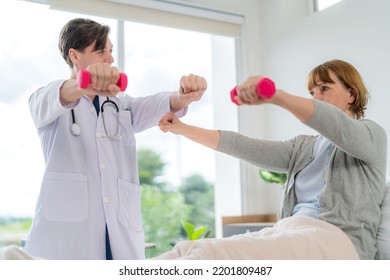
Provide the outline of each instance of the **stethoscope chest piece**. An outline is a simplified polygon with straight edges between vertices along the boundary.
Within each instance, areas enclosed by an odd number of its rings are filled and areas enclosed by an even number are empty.
[[[76,123],[73,123],[71,126],[70,130],[71,130],[72,135],[77,136],[79,136],[81,132],[80,126]]]
[[[107,98],[103,103],[100,108],[104,130],[105,133],[108,138],[112,140],[119,140],[120,136],[118,135],[119,131],[119,121],[118,117],[119,109],[118,105],[107,97]],[[107,132],[106,122],[105,119],[104,114],[105,110],[105,106],[112,106],[116,112],[115,117],[116,115],[116,126],[115,133],[111,135]],[[81,129],[79,125],[77,124],[75,116],[74,109],[71,109],[71,124],[70,128],[71,134],[75,136],[79,136],[81,133]]]

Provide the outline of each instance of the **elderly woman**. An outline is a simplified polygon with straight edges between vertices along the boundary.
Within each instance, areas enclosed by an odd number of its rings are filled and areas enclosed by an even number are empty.
[[[188,138],[205,146],[241,159],[259,167],[275,171],[289,173],[281,214],[282,221],[286,219],[306,217],[339,229],[352,243],[360,259],[374,259],[376,252],[376,238],[381,215],[380,208],[384,196],[386,175],[387,138],[385,130],[373,121],[364,119],[364,114],[367,104],[368,92],[359,73],[350,63],[340,60],[332,60],[315,67],[308,76],[307,87],[313,98],[306,98],[293,95],[279,88],[271,98],[263,99],[256,94],[256,85],[264,78],[261,76],[251,77],[237,87],[236,101],[240,104],[250,105],[273,104],[284,108],[305,124],[318,132],[318,136],[300,135],[288,141],[269,141],[247,137],[235,132],[203,129],[185,124],[171,113],[167,113],[160,121],[160,129],[165,132],[171,132]],[[288,246],[283,250],[292,251],[280,258],[294,258],[294,246]],[[334,249],[338,251],[338,245],[334,243]],[[307,244],[308,251],[312,244]],[[319,254],[314,258],[322,258]]]

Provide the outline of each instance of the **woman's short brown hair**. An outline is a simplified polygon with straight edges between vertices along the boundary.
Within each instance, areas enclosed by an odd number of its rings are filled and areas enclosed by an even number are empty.
[[[307,81],[307,87],[310,92],[316,85],[317,87],[316,81],[320,80],[321,82],[328,83],[336,83],[330,77],[330,71],[333,72],[343,85],[347,88],[351,90],[351,94],[355,95],[355,100],[350,106],[352,112],[353,112],[357,119],[363,118],[366,110],[369,97],[369,94],[367,89],[360,74],[353,65],[347,62],[340,60],[332,60],[324,63],[316,67],[309,73]]]
[[[107,25],[102,25],[90,19],[76,18],[77,19],[70,20],[62,29],[60,33],[59,40],[59,47],[61,54],[69,66],[73,68],[73,64],[69,56],[69,50],[72,48],[81,52],[82,52],[89,46],[95,43],[94,49],[93,51],[103,50],[105,47],[110,29]]]

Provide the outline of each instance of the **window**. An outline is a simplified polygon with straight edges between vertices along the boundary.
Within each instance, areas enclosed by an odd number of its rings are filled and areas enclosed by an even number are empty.
[[[28,99],[31,93],[38,88],[56,79],[67,78],[70,74],[68,66],[63,60],[58,50],[57,40],[60,30],[66,21],[83,15],[72,13],[68,13],[51,10],[47,6],[23,1],[6,0],[2,5],[0,16],[0,25],[13,27],[4,29],[0,51],[0,61],[3,65],[7,65],[0,76],[0,124],[7,136],[1,138],[0,153],[0,166],[2,177],[0,187],[0,243],[14,242],[15,238],[12,233],[19,230],[13,228],[11,233],[3,227],[4,221],[15,218],[32,218],[44,169],[44,163],[39,140],[35,127],[31,119],[28,103]],[[112,31],[112,41],[117,41],[116,20],[94,17],[89,18],[111,25]]]
[[[128,93],[133,96],[144,96],[164,90],[178,90],[180,76],[192,73],[204,76],[209,83],[209,87],[212,87],[211,64],[211,35],[207,34],[149,25],[125,22],[125,72],[130,76]],[[150,148],[161,154],[168,167],[164,176],[172,185],[179,186],[184,178],[194,173],[199,173],[213,183],[215,179],[214,157],[203,147],[172,134],[164,134],[155,127],[136,135],[137,141],[137,147]],[[204,95],[201,101],[191,104],[188,113],[183,119],[187,122],[212,128],[214,123],[212,97],[209,89]]]
[[[8,215],[25,216],[32,216],[34,209],[36,196],[39,190],[44,165],[39,140],[29,112],[28,103],[29,95],[38,88],[56,79],[70,77],[69,69],[59,53],[57,43],[53,38],[57,38],[64,23],[69,20],[80,15],[49,10],[47,6],[20,1],[5,1],[9,3],[2,5],[2,14],[0,18],[0,24],[13,27],[4,29],[2,39],[4,43],[0,45],[0,60],[3,65],[8,65],[0,77],[1,84],[0,97],[0,124],[9,135],[1,138],[0,155],[0,167],[2,171],[2,182],[0,186],[0,216]],[[90,17],[96,20],[104,21],[114,29],[114,35],[116,26],[114,20]],[[23,24],[19,23],[20,19],[14,15],[23,14]]]
[[[23,217],[32,218],[44,169],[44,164],[39,140],[29,112],[28,99],[31,93],[38,88],[56,79],[70,77],[69,68],[60,55],[57,46],[58,35],[63,25],[69,20],[76,17],[87,17],[111,26],[111,40],[114,45],[115,61],[121,60],[121,55],[125,56],[123,68],[129,79],[128,94],[135,96],[149,95],[162,90],[178,90],[180,75],[192,73],[204,76],[208,82],[208,89],[201,102],[192,104],[188,113],[184,118],[186,122],[212,129],[216,121],[214,111],[222,112],[227,104],[234,115],[235,106],[230,105],[228,90],[218,87],[222,80],[228,78],[231,85],[235,85],[235,59],[221,59],[222,54],[231,58],[235,57],[235,38],[129,22],[121,22],[117,20],[54,10],[45,5],[21,1],[7,0],[1,11],[0,24],[13,26],[4,32],[3,39],[6,44],[0,45],[2,63],[9,66],[0,77],[0,124],[7,133],[2,139],[0,150],[0,166],[3,175],[0,187],[0,243],[6,243],[9,233],[2,229],[2,219]],[[171,187],[177,190],[190,175],[198,174],[213,186],[215,179],[215,156],[214,152],[183,138],[170,134],[164,134],[156,127],[136,135],[138,148],[150,149],[160,155],[166,167],[159,181],[167,181]],[[24,25],[12,23],[18,21],[16,14],[22,14]],[[117,52],[120,47],[122,41],[124,45],[124,53]],[[124,33],[120,32],[122,25]],[[224,82],[224,86],[231,87]]]

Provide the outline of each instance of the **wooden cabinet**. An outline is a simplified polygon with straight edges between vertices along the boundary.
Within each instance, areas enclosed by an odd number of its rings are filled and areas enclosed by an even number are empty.
[[[256,231],[260,230],[266,227],[271,227],[277,222],[278,218],[278,214],[260,214],[258,215],[231,216],[222,217],[223,237],[227,237],[233,235]]]

